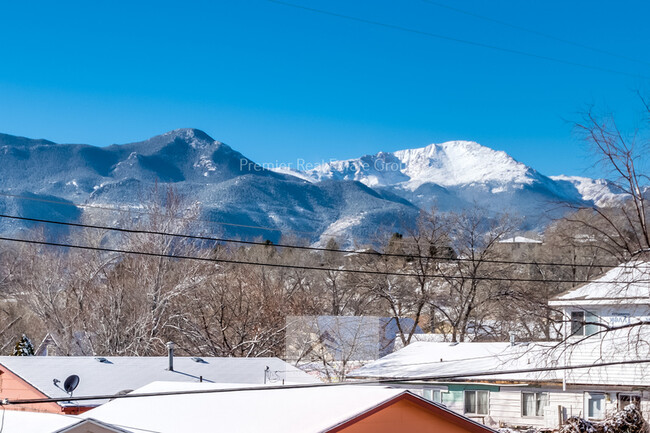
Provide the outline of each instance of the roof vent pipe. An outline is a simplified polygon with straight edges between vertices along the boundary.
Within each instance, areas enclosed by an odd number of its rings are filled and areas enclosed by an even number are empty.
[[[514,332],[510,332],[509,336],[510,338],[510,345],[513,346],[515,345],[515,334]]]
[[[166,346],[168,350],[168,370],[170,371],[174,371],[173,365],[174,349],[174,343],[170,341],[166,343]]]

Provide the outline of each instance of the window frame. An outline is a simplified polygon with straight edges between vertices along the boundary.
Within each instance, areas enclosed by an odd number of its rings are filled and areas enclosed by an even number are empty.
[[[463,393],[463,411],[464,415],[473,416],[485,416],[489,415],[490,409],[490,390],[465,389]],[[486,413],[472,412],[467,412],[467,393],[474,393],[475,397],[475,410],[479,411],[478,410],[479,406],[478,401],[478,393],[486,393],[487,397]]]
[[[625,396],[630,397],[630,402],[634,399],[638,399],[639,403],[638,405],[638,409],[641,410],[641,407],[642,395],[638,393],[634,393],[622,392],[621,393],[617,393],[617,406],[618,410],[623,410],[623,407],[621,407],[621,397]]]
[[[525,418],[544,418],[543,408],[550,405],[550,393],[547,391],[521,391],[521,416]],[[546,404],[542,408],[542,414],[540,415],[534,414],[536,415],[528,415],[524,414],[525,407],[524,400],[524,394],[530,394],[534,395],[535,401],[535,412],[537,408],[537,402],[538,396],[542,395],[546,395]]]
[[[599,321],[599,316],[587,310],[574,310],[569,312],[569,322],[570,326],[569,335],[571,337],[587,337],[598,333]],[[583,317],[579,319],[573,317],[579,315]],[[573,329],[579,326],[579,329]]]
[[[422,389],[422,397],[427,400],[434,403],[441,404],[442,404],[442,390],[443,389],[430,387],[426,387]],[[431,398],[429,398],[425,395],[430,392]],[[436,394],[437,396],[437,401],[436,398]]]
[[[606,410],[607,398],[608,394],[604,392],[584,392],[584,411],[585,419],[589,420],[593,420],[597,421],[605,419],[606,415]],[[601,417],[593,417],[589,415],[589,401],[595,399],[592,397],[598,397],[598,399],[602,400],[602,410]]]
[[[570,311],[570,336],[574,337],[575,336],[585,336],[585,332],[586,324],[585,325],[586,311]],[[582,319],[580,320],[574,319],[574,315],[581,315]],[[578,326],[578,324],[580,328],[573,330]]]

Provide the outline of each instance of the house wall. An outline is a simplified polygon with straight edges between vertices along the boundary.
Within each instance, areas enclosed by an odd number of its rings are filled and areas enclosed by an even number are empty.
[[[650,306],[644,305],[622,304],[620,305],[602,305],[568,306],[563,308],[564,314],[564,335],[571,336],[571,312],[576,311],[585,311],[593,314],[595,318],[586,321],[591,321],[605,324],[609,326],[619,326],[631,323],[650,320]],[[596,325],[595,329],[599,329]]]
[[[21,399],[37,399],[46,398],[48,397],[6,368],[0,365],[0,395],[4,399],[12,400]],[[8,405],[3,407],[9,410],[19,410],[36,412],[57,413],[62,413],[62,407],[55,403],[42,403],[44,404],[22,405]]]
[[[460,420],[453,422],[413,402],[406,400],[401,400],[386,407],[371,415],[338,429],[328,430],[332,432],[357,433],[390,433],[401,432],[460,433],[477,432],[477,428],[473,426],[463,426],[464,421]]]
[[[124,430],[98,425],[89,421],[85,421],[71,427],[60,430],[54,433],[116,433],[124,432]]]
[[[502,387],[500,392],[491,392],[490,397],[490,417],[496,425],[544,427],[558,427],[560,423],[558,408],[560,405],[563,418],[567,418],[571,416],[583,416],[583,391],[573,392],[563,392],[556,389],[544,388],[516,387]],[[546,392],[549,396],[549,403],[542,417],[530,416],[522,416],[522,392]]]
[[[422,385],[409,384],[407,388],[415,394],[422,396],[424,388],[433,389],[441,389],[442,403],[449,409],[492,427],[505,426],[515,427],[519,426],[523,427],[554,428],[560,425],[560,416],[564,419],[573,416],[583,417],[585,409],[585,392],[602,393],[608,395],[605,401],[605,414],[612,414],[618,410],[618,394],[635,394],[641,396],[641,409],[644,414],[650,414],[650,391],[630,391],[630,388],[609,389],[605,392],[603,388],[587,387],[563,391],[558,388],[549,387],[507,386],[500,386],[468,384],[456,384],[445,386],[436,384]],[[489,400],[489,414],[484,416],[472,416],[464,414],[464,389],[490,389]],[[549,403],[544,412],[544,416],[538,417],[522,416],[522,392],[546,392],[549,396]]]

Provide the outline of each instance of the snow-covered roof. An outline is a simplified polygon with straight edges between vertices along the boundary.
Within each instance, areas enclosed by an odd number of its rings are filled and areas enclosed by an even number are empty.
[[[650,362],[635,364],[594,367],[594,364],[613,362],[650,359],[650,348],[640,342],[648,340],[650,332],[640,326],[629,330],[612,331],[601,337],[596,336],[568,345],[557,342],[505,343],[450,343],[420,342],[414,343],[394,353],[351,372],[347,377],[368,378],[406,378],[434,380],[438,382],[469,381],[508,381],[524,383],[537,382],[561,382],[564,378],[568,384],[625,385],[650,386]],[[591,367],[548,371],[520,371],[557,367],[586,365]]]
[[[600,277],[557,296],[549,301],[550,306],[569,306],[623,304],[635,304],[650,305],[650,263],[641,261],[632,261],[620,265],[610,270]]]
[[[544,243],[540,240],[533,239],[521,236],[516,236],[514,237],[505,239],[500,241],[499,243],[513,243],[511,244],[518,243],[536,244],[540,244]]]
[[[62,389],[65,379],[74,373],[80,377],[79,385],[74,392],[74,396],[95,395],[110,395],[126,390],[133,390],[155,381],[186,382],[198,382],[202,378],[203,382],[263,384],[265,381],[277,383],[318,383],[317,379],[278,358],[235,358],[207,357],[196,358],[184,357],[174,357],[174,371],[168,371],[168,357],[111,357],[1,356],[0,364],[30,384],[49,397],[65,397],[69,395]],[[105,401],[93,400],[83,405],[97,405]],[[53,383],[54,378],[60,380],[58,386]],[[265,372],[267,365],[270,371]]]
[[[488,371],[498,364],[500,358],[510,359],[511,347],[510,343],[493,342],[461,343],[437,342],[414,342],[402,349],[352,372],[348,377],[379,377],[392,378],[423,377],[435,375],[460,374],[478,371]]]
[[[136,431],[155,431],[161,433],[200,431],[217,431],[247,433],[297,433],[324,432],[394,399],[407,395],[418,398],[403,390],[378,386],[341,385],[297,389],[293,388],[242,391],[117,399],[83,414],[82,417],[90,417]],[[207,390],[224,388],[224,385],[200,383],[174,383],[156,382],[137,390],[138,393]],[[467,423],[488,433],[490,430],[444,408],[422,400],[427,406]]]
[[[78,416],[17,410],[5,410],[2,416],[2,426],[1,431],[7,433],[65,433],[69,432],[74,433],[85,433],[91,431],[98,431],[88,428],[92,425],[99,427],[101,432],[130,433],[141,433],[141,432],[123,428],[90,418],[83,418]]]
[[[52,432],[77,423],[84,420],[76,416],[68,415],[12,410],[5,410],[4,414],[0,415],[3,419],[3,432],[8,433],[18,432],[23,433],[41,433]]]

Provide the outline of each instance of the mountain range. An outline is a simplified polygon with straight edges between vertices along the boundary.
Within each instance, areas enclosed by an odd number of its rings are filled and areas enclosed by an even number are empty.
[[[115,222],[123,210],[142,211],[147,194],[155,184],[170,184],[184,199],[200,204],[200,231],[230,237],[268,239],[275,242],[288,233],[306,239],[313,244],[322,244],[334,235],[341,244],[370,241],[379,232],[402,231],[415,221],[420,211],[435,207],[443,211],[458,211],[479,205],[492,217],[506,212],[520,218],[522,230],[542,230],[549,222],[567,211],[566,204],[577,206],[605,206],[620,200],[608,181],[566,176],[547,177],[504,153],[470,141],[452,141],[421,148],[379,153],[349,160],[328,162],[307,170],[264,167],[198,129],[178,129],[141,142],[103,147],[80,144],[58,144],[48,141],[0,134],[0,213],[64,221],[77,221],[84,217],[104,223]],[[33,226],[9,219],[0,219],[0,231],[9,232]]]

